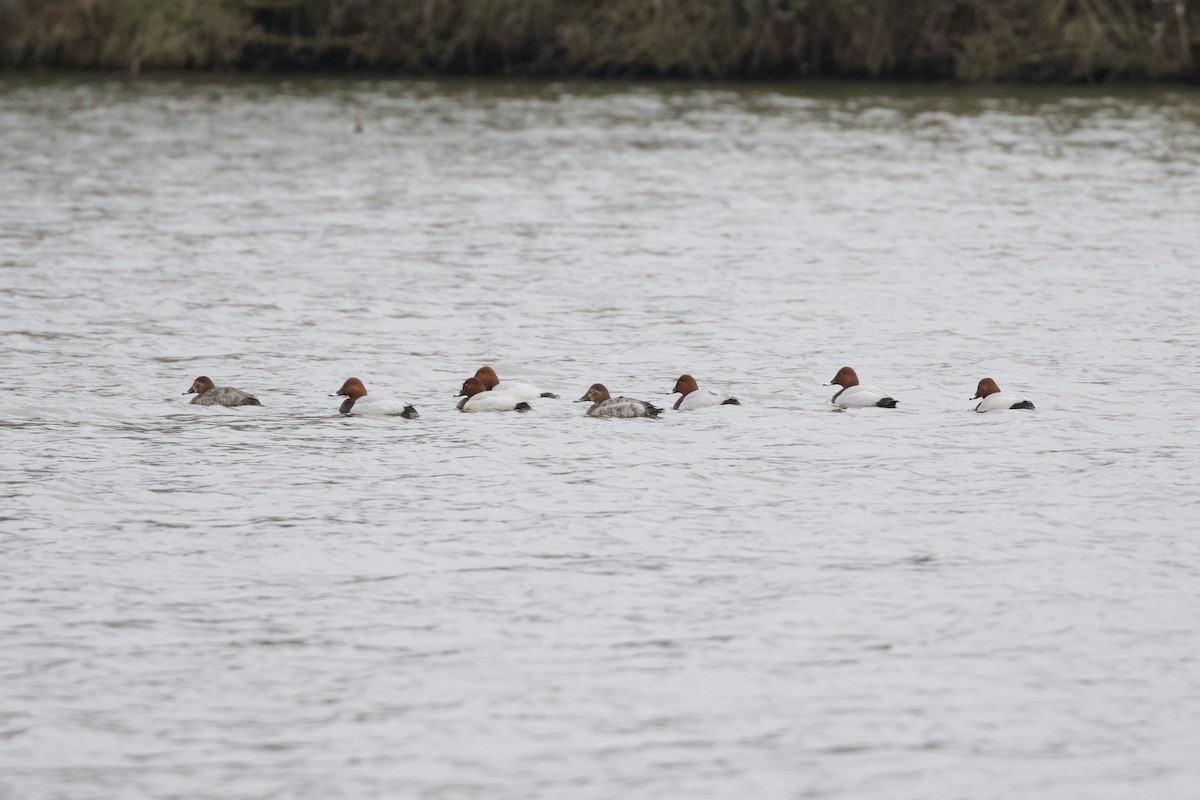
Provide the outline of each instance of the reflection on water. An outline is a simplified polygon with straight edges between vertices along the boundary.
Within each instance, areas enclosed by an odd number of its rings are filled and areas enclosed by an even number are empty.
[[[1196,248],[1200,127],[1194,94],[826,88],[306,81],[288,83],[8,79],[0,84],[0,334],[2,338],[0,580],[0,795],[295,797],[736,797],[1191,796],[1200,676],[1195,669],[1198,499]],[[586,419],[572,400],[594,382],[662,404],[681,372],[737,394],[743,405],[640,421]],[[451,395],[480,364],[562,394],[524,415],[459,415]],[[417,404],[419,420],[339,418],[331,394],[348,375]],[[830,412],[825,382],[845,363],[901,401],[896,411]],[[200,373],[258,395],[264,408],[199,408],[180,395]],[[974,415],[969,397],[982,376],[1035,399],[1035,413]]]

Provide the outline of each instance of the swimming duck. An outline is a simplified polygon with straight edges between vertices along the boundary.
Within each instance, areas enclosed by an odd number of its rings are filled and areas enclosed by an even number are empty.
[[[828,385],[838,385],[842,387],[831,399],[831,403],[844,408],[854,408],[871,407],[894,408],[898,402],[879,389],[860,385],[855,370],[845,365],[838,372],[833,380]]]
[[[976,393],[972,399],[981,399],[975,410],[981,413],[995,410],[1018,409],[1031,410],[1035,408],[1034,404],[1022,395],[1012,393],[1002,392],[994,380],[990,378],[984,378],[979,381]]]
[[[344,415],[356,414],[378,416],[399,416],[410,419],[418,417],[418,412],[413,406],[397,399],[386,397],[370,396],[361,380],[354,376],[345,381],[340,389],[331,396],[343,396],[347,398],[339,407],[340,413]]]
[[[182,395],[197,394],[189,403],[206,406],[217,405],[230,407],[247,405],[256,406],[261,406],[260,401],[252,395],[242,390],[230,387],[216,387],[212,380],[206,376],[200,376],[195,379],[190,389]]]
[[[489,391],[480,379],[473,377],[464,381],[461,391],[456,397],[463,397],[456,406],[459,410],[467,412],[502,411],[513,411],[524,412],[532,409],[528,402],[520,401],[508,394],[497,391]]]
[[[696,381],[690,374],[684,374],[678,378],[672,391],[681,395],[672,408],[676,410],[684,411],[720,405],[741,405],[737,399],[727,394],[711,389],[700,390]]]
[[[656,418],[663,410],[648,402],[624,397],[612,398],[604,385],[598,383],[592,385],[584,396],[575,402],[592,402],[586,414],[593,417],[615,417],[622,418],[645,417]]]
[[[482,382],[486,390],[500,392],[511,396],[518,401],[528,401],[543,398],[557,399],[558,395],[548,392],[544,392],[532,384],[508,381],[501,382],[493,368],[489,366],[483,366],[475,372],[475,377]]]

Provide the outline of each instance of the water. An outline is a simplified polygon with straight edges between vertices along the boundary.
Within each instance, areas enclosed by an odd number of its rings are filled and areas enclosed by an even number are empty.
[[[1183,90],[1063,91],[396,82],[7,79],[0,83],[0,498],[0,796],[16,798],[662,798],[1192,798],[1200,789],[1200,598],[1197,274],[1200,98]],[[680,372],[736,394],[744,405],[648,420],[588,420],[574,400],[593,382],[663,404]],[[562,394],[526,415],[462,415],[453,409],[460,382],[483,364]],[[419,420],[341,418],[330,395],[349,375],[418,405]],[[896,411],[831,412],[824,383],[845,363],[901,401]],[[198,374],[257,393],[263,408],[193,408],[181,394]],[[982,376],[1033,397],[1037,411],[976,415],[968,399]]]

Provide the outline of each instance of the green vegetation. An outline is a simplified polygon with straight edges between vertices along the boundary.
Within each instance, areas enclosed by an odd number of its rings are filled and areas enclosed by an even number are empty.
[[[998,81],[1200,80],[1200,0],[0,0],[0,66],[12,68],[251,70],[374,70],[421,74],[707,78],[711,79],[832,77]]]

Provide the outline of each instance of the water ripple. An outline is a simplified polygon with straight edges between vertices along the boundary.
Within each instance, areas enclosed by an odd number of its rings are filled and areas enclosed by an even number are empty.
[[[91,80],[0,78],[0,333],[6,370],[0,390],[0,677],[0,796],[563,798],[979,796],[1190,797],[1200,776],[1192,750],[1200,712],[1195,615],[1200,424],[1193,399],[1200,345],[1193,319],[1200,132],[1187,91],[901,89],[332,81]],[[572,400],[594,381],[663,404],[680,372],[733,391],[744,404],[649,421],[593,421]],[[460,381],[481,364],[561,393],[524,415],[462,415],[453,406]],[[330,395],[351,374],[419,406],[419,420],[341,418]],[[845,363],[902,401],[896,412],[831,413],[825,382]],[[193,408],[181,394],[199,373],[258,394],[263,408]],[[1037,413],[976,415],[968,398],[983,375],[1036,398]]]

